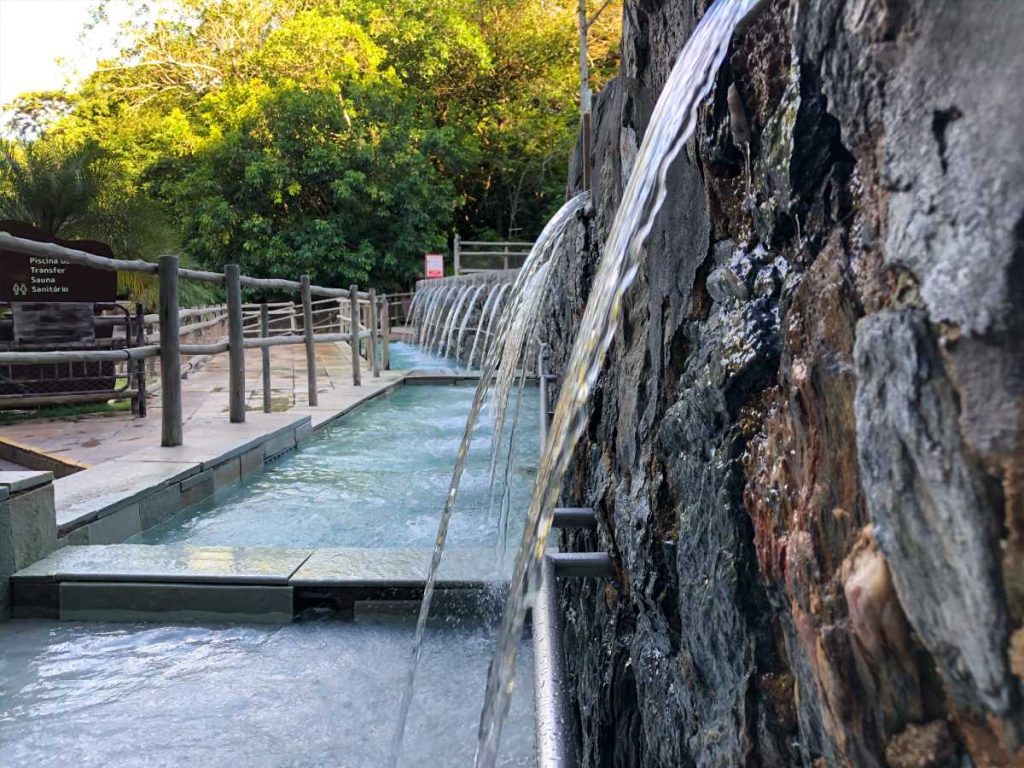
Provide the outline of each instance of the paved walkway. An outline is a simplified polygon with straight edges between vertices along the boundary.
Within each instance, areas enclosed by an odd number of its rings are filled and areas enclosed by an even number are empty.
[[[0,427],[0,435],[46,452],[91,465],[127,456],[160,443],[160,402],[158,394],[149,399],[149,412],[146,418],[138,418],[127,412],[79,417],[74,420],[33,420]],[[363,387],[353,387],[350,351],[347,343],[324,343],[317,346],[319,408],[308,409],[307,380],[304,345],[277,346],[271,349],[271,387],[273,412],[311,415],[314,427],[333,417],[402,377],[405,372],[387,371],[376,380],[362,360]],[[209,427],[222,421],[228,424],[228,356],[224,354],[209,358],[190,373],[182,382],[184,433],[187,446],[190,428]],[[261,350],[246,350],[247,409],[261,413],[263,407]]]

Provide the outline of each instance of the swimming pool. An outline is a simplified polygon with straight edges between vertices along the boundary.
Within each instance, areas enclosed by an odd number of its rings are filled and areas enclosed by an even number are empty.
[[[19,620],[0,624],[0,761],[4,768],[164,768],[207,768],[224,764],[248,768],[375,768],[384,764],[409,655],[413,618],[366,614],[351,622],[313,619],[275,628],[242,625],[231,627],[133,624],[82,624]],[[451,618],[431,620],[401,764],[428,768],[471,765],[488,663],[493,652],[492,628],[475,620]],[[529,643],[523,643],[517,690],[499,764],[508,768],[533,765],[533,715]]]
[[[430,369],[435,370],[461,370],[454,359],[434,354],[424,350],[420,347],[407,342],[393,341],[389,344],[390,366],[392,370]]]
[[[472,385],[403,385],[361,407],[305,442],[299,450],[266,469],[130,539],[129,543],[301,547],[364,547],[433,548],[438,519],[451,481],[452,468],[474,393]],[[473,445],[449,535],[449,547],[492,547],[498,542],[497,507],[488,515],[490,427],[485,413]],[[527,507],[536,469],[538,410],[535,388],[524,391],[508,485],[514,520],[510,533],[517,541],[521,528],[516,525]]]

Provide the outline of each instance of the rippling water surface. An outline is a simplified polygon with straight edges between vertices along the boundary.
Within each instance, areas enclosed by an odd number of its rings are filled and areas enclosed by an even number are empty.
[[[81,624],[20,620],[0,624],[0,764],[5,768],[213,768],[376,768],[384,763],[407,661],[414,618],[360,616],[356,621],[312,620],[279,627],[238,626],[222,628],[133,624]],[[471,765],[487,667],[493,648],[492,630],[470,620],[437,619],[428,635],[403,765],[430,767]],[[503,766],[532,766],[533,730],[529,661],[523,660],[519,678],[528,688],[517,693]]]
[[[452,468],[474,392],[472,386],[434,385],[405,385],[371,402],[304,443],[299,450],[248,479],[132,538],[131,543],[181,543],[204,545],[312,547],[392,547],[433,548],[437,521],[449,488]],[[497,543],[496,512],[488,517],[490,426],[485,417],[473,446],[450,535],[452,547],[487,547]],[[536,466],[538,421],[536,389],[529,386],[524,392],[516,443],[516,460],[510,476],[513,512],[521,517],[528,503]],[[522,527],[513,524],[512,534],[517,536]]]

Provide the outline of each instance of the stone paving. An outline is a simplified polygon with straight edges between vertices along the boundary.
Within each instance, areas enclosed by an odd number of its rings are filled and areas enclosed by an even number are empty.
[[[147,418],[137,418],[129,412],[84,416],[71,420],[33,420],[0,427],[0,435],[49,453],[91,465],[126,456],[140,450],[160,445],[160,402],[158,394],[149,398]],[[378,382],[394,382],[400,373],[384,372],[376,382],[362,360],[363,388],[352,386],[350,350],[347,343],[323,343],[317,345],[319,409],[308,409],[305,353],[303,345],[278,346],[271,349],[271,386],[273,410],[277,412],[297,412],[311,414],[315,427],[331,412],[362,399],[368,389]],[[190,427],[228,421],[228,356],[224,354],[211,357],[182,381],[182,391],[185,442],[189,441]],[[262,412],[262,363],[260,350],[246,350],[247,407],[251,411]]]

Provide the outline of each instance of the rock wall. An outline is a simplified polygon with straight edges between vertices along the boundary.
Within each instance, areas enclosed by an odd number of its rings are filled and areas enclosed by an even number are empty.
[[[563,489],[563,504],[593,506],[599,531],[563,534],[563,548],[611,551],[618,571],[612,582],[574,581],[561,584],[566,650],[579,718],[581,758],[585,766],[915,766],[1024,765],[1024,631],[1024,45],[1024,2],[996,0],[769,0],[736,37],[694,138],[669,175],[669,199],[648,242],[644,267],[626,298],[624,318],[593,402],[590,423]],[[594,102],[593,209],[576,230],[547,314],[554,372],[564,366],[590,283],[640,140],[670,66],[704,7],[704,0],[627,0],[621,73]],[[577,157],[569,191],[580,185]]]

